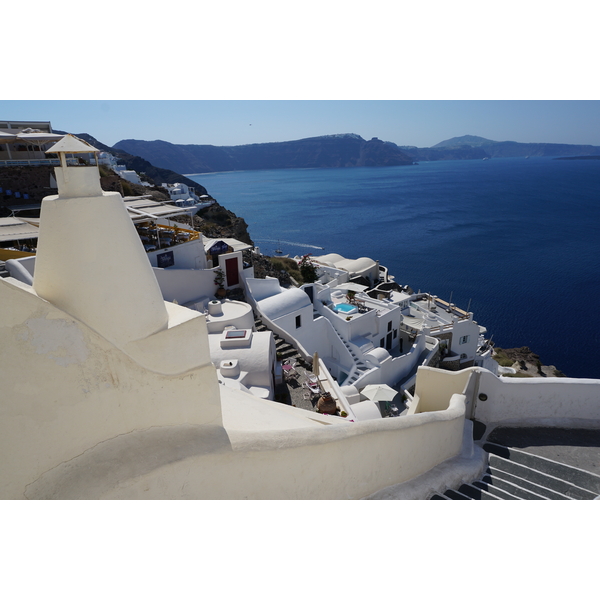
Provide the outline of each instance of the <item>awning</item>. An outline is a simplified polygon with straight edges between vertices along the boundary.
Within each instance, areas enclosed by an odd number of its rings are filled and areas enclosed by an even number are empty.
[[[0,218],[0,242],[7,242],[37,238],[39,234],[39,228],[31,224],[14,217],[6,217],[4,218]]]
[[[10,143],[14,142],[17,138],[16,134],[11,134],[0,131],[0,143]]]
[[[421,331],[423,324],[423,320],[421,319],[403,315],[402,320],[402,324],[413,329]]]
[[[24,133],[22,132],[16,135],[16,141],[22,141],[27,143],[34,142],[40,143],[42,144],[52,142],[57,142],[61,140],[65,136],[62,134],[55,134],[43,132]]]
[[[254,248],[253,246],[241,241],[237,240],[233,238],[218,238],[214,239],[204,237],[204,242],[205,251],[207,251],[212,245],[218,241],[224,241],[228,246],[232,247],[233,251],[240,251]]]
[[[134,221],[140,221],[159,218],[166,218],[170,216],[189,214],[189,208],[180,208],[173,205],[164,204],[160,202],[151,200],[144,197],[125,197],[124,204]]]

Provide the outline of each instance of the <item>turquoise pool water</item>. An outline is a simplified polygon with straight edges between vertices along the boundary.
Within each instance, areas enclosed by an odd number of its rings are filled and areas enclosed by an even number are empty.
[[[342,312],[348,314],[352,313],[357,312],[357,308],[355,306],[345,303],[341,303],[334,306],[336,312]]]

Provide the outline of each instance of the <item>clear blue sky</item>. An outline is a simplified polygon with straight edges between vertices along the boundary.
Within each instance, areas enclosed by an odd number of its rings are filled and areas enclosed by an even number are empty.
[[[105,144],[112,145],[122,139],[164,140],[181,144],[233,145],[291,140],[336,133],[356,133],[367,139],[375,137],[401,145],[428,147],[448,138],[469,134],[500,141],[567,143],[600,145],[600,101],[416,101],[410,100],[366,101],[344,100],[218,101],[98,100],[64,101],[0,101],[0,120],[50,120],[53,128],[74,133],[89,133]]]

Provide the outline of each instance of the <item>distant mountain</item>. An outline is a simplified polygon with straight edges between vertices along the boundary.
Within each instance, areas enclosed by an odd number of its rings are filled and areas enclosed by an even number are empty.
[[[155,166],[154,164],[138,155],[134,155],[122,150],[116,150],[102,143],[87,133],[76,133],[75,136],[86,141],[99,150],[107,152],[119,159],[120,164],[124,164],[129,170],[133,170],[139,173],[143,173],[158,185],[165,183],[183,183],[195,189],[198,195],[208,195],[207,189],[195,182],[172,170]],[[55,130],[54,132],[60,134],[66,134],[67,132]]]
[[[468,135],[459,137],[455,137],[441,142],[433,146],[433,148],[455,147],[467,145],[472,147],[476,147],[484,145],[497,143],[492,140],[476,136]]]
[[[537,143],[520,143],[512,141],[499,142],[476,136],[467,135],[459,137],[455,137],[441,142],[430,148],[421,148],[404,146],[399,147],[416,161],[454,160],[492,158],[527,157],[561,157],[595,155],[600,155],[600,146],[563,144]]]
[[[395,144],[374,138],[368,141],[355,134],[337,134],[284,142],[279,142],[234,146],[190,145],[172,144],[163,140],[149,141],[127,139],[120,141],[112,148],[145,158],[153,164],[164,168],[186,173],[218,172],[223,171],[292,168],[379,166],[411,165],[414,160],[404,152]]]
[[[367,141],[357,134],[338,134],[290,141],[234,146],[190,145],[174,144],[162,140],[148,141],[128,139],[119,142],[109,151],[113,153],[122,152],[131,160],[131,155],[141,157],[156,167],[169,170],[176,173],[198,173],[266,169],[409,165],[419,161],[458,160],[474,160],[486,158],[525,157],[558,157],[600,155],[600,147],[588,145],[504,142],[493,141],[479,136],[467,135],[443,141],[430,148],[420,148],[412,146],[399,146],[394,143],[373,138]],[[138,171],[147,169],[131,167]]]

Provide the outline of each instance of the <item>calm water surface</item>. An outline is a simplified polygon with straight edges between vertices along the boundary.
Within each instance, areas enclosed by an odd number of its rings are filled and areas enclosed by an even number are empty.
[[[436,294],[474,312],[477,321],[486,327],[499,347],[528,346],[540,355],[543,364],[553,364],[569,376],[600,378],[599,348],[600,310],[597,301],[600,297],[600,161],[523,158],[480,161],[454,161],[432,162],[406,167],[269,170],[195,175],[190,177],[203,185],[220,203],[247,221],[250,235],[263,253],[272,255],[279,244],[284,254],[320,254],[335,252],[349,258],[370,257],[387,266],[399,283]]]

